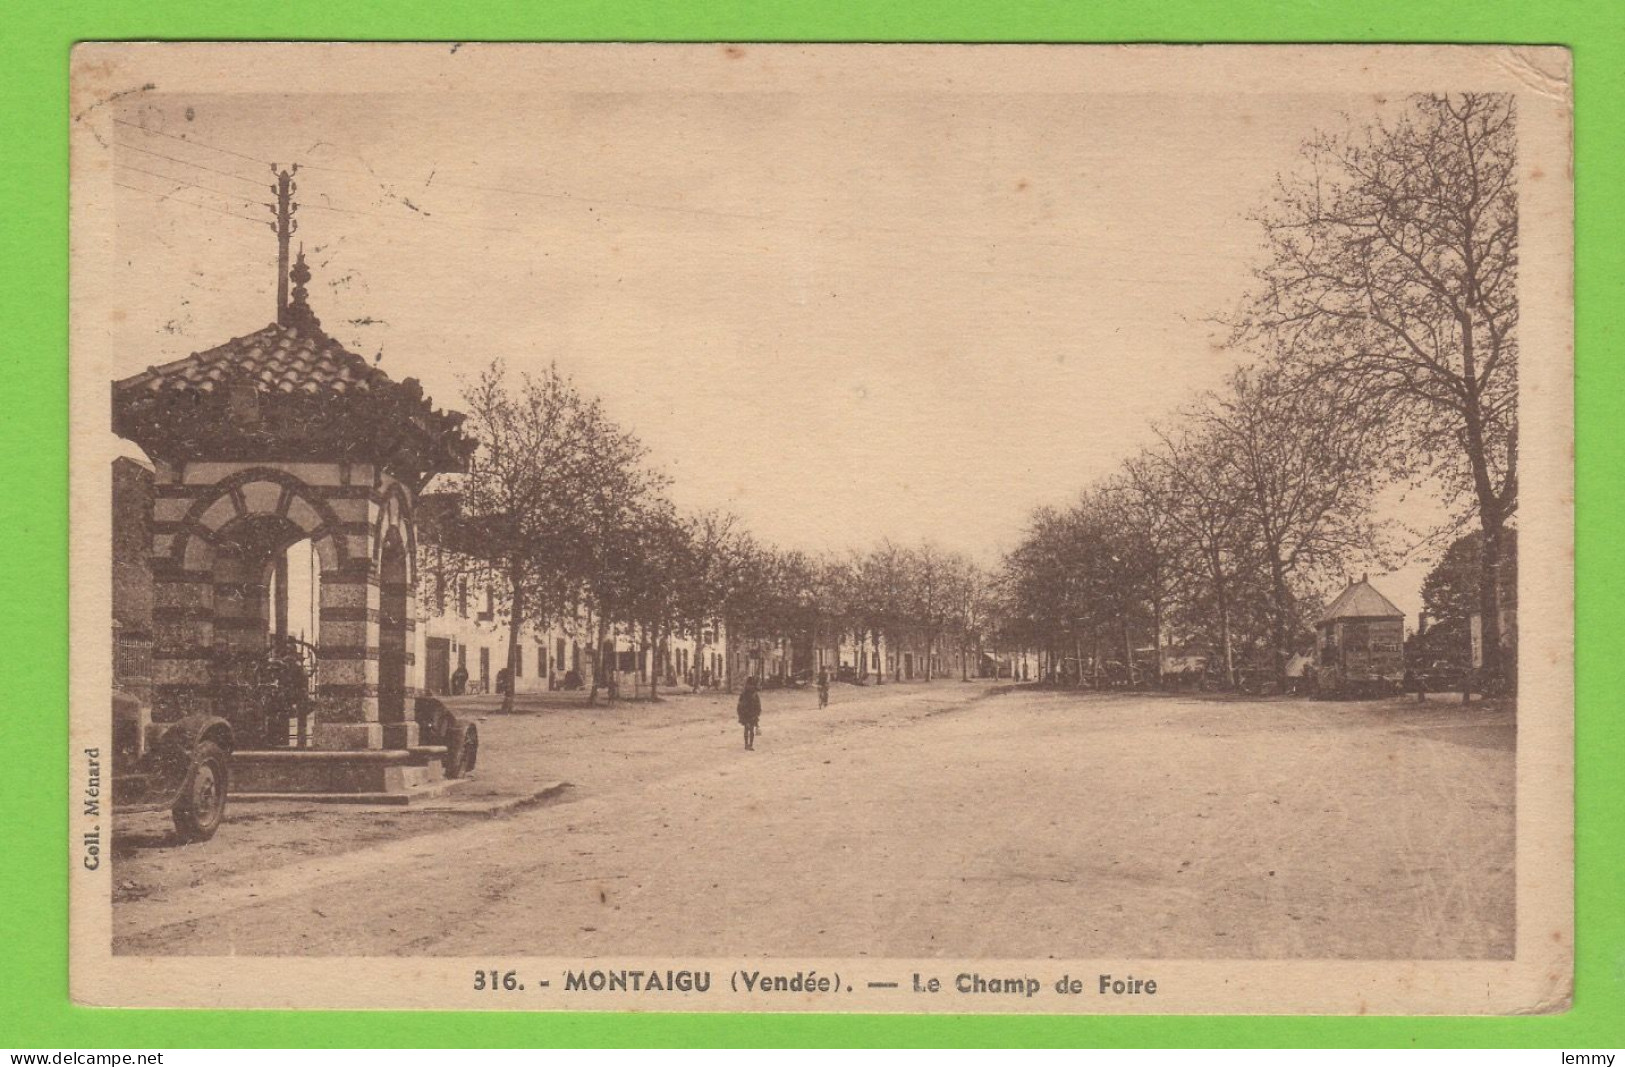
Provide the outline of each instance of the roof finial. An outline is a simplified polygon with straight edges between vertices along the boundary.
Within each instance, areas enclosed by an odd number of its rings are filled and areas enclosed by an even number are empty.
[[[291,301],[286,314],[285,324],[308,332],[319,332],[321,328],[319,321],[307,303],[308,293],[306,285],[312,276],[305,260],[303,249],[301,244],[296,261],[289,275],[294,284]]]

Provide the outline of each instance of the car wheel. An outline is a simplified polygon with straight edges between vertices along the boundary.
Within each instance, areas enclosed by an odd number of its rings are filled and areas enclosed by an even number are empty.
[[[199,744],[188,781],[172,811],[173,820],[179,837],[184,841],[205,841],[213,836],[223,819],[228,789],[228,760],[224,751],[215,743],[206,741]]]

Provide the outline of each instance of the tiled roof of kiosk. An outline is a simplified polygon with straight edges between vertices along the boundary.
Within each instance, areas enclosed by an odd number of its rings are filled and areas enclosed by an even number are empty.
[[[1346,618],[1370,618],[1403,617],[1404,613],[1366,581],[1351,583],[1320,616],[1318,624]]]
[[[212,392],[233,380],[248,380],[262,393],[351,395],[368,393],[391,382],[384,372],[370,365],[364,357],[351,352],[317,329],[274,323],[264,329],[116,382],[118,393]]]

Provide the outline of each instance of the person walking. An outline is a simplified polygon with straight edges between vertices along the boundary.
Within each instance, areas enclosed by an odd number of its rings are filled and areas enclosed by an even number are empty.
[[[744,742],[746,750],[753,750],[762,710],[755,677],[751,676],[746,679],[737,704],[737,720],[742,724],[744,733]]]
[[[830,679],[827,667],[820,669],[817,677],[818,705],[820,709],[827,707],[829,702],[830,686]]]

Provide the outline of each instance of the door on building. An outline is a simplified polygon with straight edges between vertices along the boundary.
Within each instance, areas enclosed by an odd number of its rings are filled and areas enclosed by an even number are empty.
[[[450,638],[428,637],[426,641],[425,685],[431,693],[438,695],[448,695],[450,691]]]
[[[479,671],[480,693],[491,693],[490,663],[491,659],[489,647],[482,646],[479,651]]]

